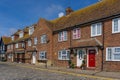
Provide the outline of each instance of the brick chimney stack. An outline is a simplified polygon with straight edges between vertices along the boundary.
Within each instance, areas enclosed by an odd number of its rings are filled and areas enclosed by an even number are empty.
[[[72,7],[68,7],[67,9],[66,7],[66,15],[68,15],[74,11],[70,8]]]

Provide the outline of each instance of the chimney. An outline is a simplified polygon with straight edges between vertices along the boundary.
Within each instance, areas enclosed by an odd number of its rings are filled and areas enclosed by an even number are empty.
[[[68,7],[67,9],[66,7],[66,15],[68,15],[74,11],[70,8],[72,7]]]
[[[100,2],[104,0],[98,0]]]

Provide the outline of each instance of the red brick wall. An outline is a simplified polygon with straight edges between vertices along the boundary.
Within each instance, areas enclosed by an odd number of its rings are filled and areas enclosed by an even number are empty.
[[[53,44],[54,42],[53,47],[53,54],[54,58],[53,56],[54,60],[53,59],[54,62],[53,61],[54,64],[54,65],[63,67],[67,67],[68,65],[68,61],[66,60],[58,60],[58,51],[66,49],[66,51],[69,47],[70,49],[70,31],[67,31],[68,36],[67,41],[65,41],[59,42],[58,39],[58,34],[54,34],[53,37]]]
[[[52,60],[52,32],[50,28],[49,29],[49,25],[47,25],[47,23],[44,19],[40,19],[40,22],[39,20],[38,25],[36,29],[35,30],[35,31],[32,36],[32,44],[34,44],[34,38],[37,37],[38,41],[37,45],[33,45],[36,46],[37,52],[37,60],[39,60],[39,52],[42,51],[46,51],[47,53],[47,59],[48,65],[51,65],[52,63],[51,64]],[[40,40],[41,36],[45,34],[46,36],[47,34],[47,43],[41,43]]]
[[[109,20],[105,22],[104,25],[105,26],[104,29],[104,37],[105,35],[104,42],[104,48],[105,46],[104,53],[104,70],[109,71],[120,71],[120,66],[119,68],[120,64],[120,61],[106,61],[106,48],[109,47],[120,47],[120,33],[117,33],[113,34],[112,31],[112,20]]]

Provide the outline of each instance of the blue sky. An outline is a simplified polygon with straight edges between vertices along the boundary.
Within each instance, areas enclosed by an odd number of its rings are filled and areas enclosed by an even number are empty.
[[[69,6],[74,10],[77,10],[83,8],[87,6],[95,3],[99,1],[97,0],[0,0],[0,36],[4,35],[5,36],[11,35],[13,33],[18,29],[22,29],[26,26],[29,26],[35,23],[40,19],[38,18],[44,18],[50,20],[57,18],[59,13],[61,12],[65,12],[65,8]]]

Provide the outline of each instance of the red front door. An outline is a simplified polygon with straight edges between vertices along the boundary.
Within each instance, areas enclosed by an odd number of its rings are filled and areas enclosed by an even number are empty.
[[[88,57],[89,55],[88,62],[89,67],[95,67],[95,52],[96,54],[95,50],[89,50],[89,54]]]

